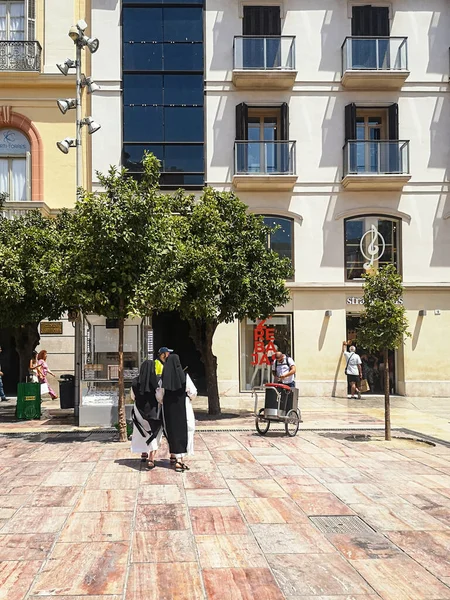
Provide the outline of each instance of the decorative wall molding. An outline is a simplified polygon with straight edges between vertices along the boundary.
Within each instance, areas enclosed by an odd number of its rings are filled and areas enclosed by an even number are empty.
[[[257,214],[267,216],[275,216],[286,217],[291,219],[301,225],[303,221],[303,216],[297,213],[284,209],[278,207],[274,208],[267,206],[260,206],[256,207],[252,206],[249,206],[248,209],[250,213]]]
[[[356,216],[365,215],[378,215],[382,216],[385,215],[400,218],[408,224],[410,224],[411,220],[411,215],[393,208],[386,207],[380,206],[374,207],[357,207],[343,211],[335,215],[335,220],[338,220]]]

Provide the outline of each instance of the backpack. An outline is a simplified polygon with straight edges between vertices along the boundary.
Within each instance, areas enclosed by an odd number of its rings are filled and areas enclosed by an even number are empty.
[[[285,355],[285,359],[284,361],[279,363],[276,359],[274,362],[274,370],[276,374],[278,365],[284,365],[285,363],[288,367],[292,367],[294,364],[294,363],[293,359],[286,354]]]

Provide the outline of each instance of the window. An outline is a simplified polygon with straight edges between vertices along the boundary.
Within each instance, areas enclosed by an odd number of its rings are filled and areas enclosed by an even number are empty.
[[[352,36],[362,36],[385,37],[390,36],[389,8],[377,6],[366,5],[364,6],[352,6]]]
[[[282,257],[286,257],[290,259],[293,264],[294,253],[293,234],[293,220],[288,218],[273,216],[264,216],[264,223],[272,228],[278,227],[278,229],[269,235],[268,244],[271,249],[276,252]]]
[[[35,0],[20,0],[0,0],[0,40],[7,41],[35,40]]]
[[[243,6],[243,35],[250,36],[281,36],[281,25],[280,6]]]
[[[277,313],[261,323],[247,318],[241,322],[240,335],[240,383],[241,391],[249,391],[254,387],[263,385],[271,380],[271,370],[270,359],[277,348],[292,357],[293,343],[293,333],[292,314],[286,313]]]
[[[23,133],[17,130],[11,129],[2,129],[0,132],[0,192],[4,192],[8,194],[8,201],[25,201],[31,199],[31,164],[30,143]]]
[[[398,219],[379,216],[363,216],[345,220],[345,250],[346,280],[359,280],[368,269],[373,268],[377,269],[386,264],[393,263],[400,272],[399,244],[400,230],[400,223]]]
[[[387,107],[367,108],[358,107],[354,104],[350,104],[345,107],[345,131],[347,147],[345,170],[349,173],[394,173],[401,172],[403,168],[402,147],[399,141],[399,126],[398,107],[396,103]]]
[[[202,1],[178,2],[170,0],[147,2],[143,0],[134,0],[131,6],[123,6],[123,161],[125,166],[138,175],[143,170],[138,162],[142,159],[144,148],[154,152],[162,164],[161,185],[168,187],[188,186],[201,188],[203,184],[204,163],[203,159],[204,129],[203,25]]]
[[[353,6],[352,11],[352,36],[360,36],[367,39],[353,39],[351,48],[352,56],[351,63],[353,69],[390,69],[390,44],[389,39],[376,39],[374,38],[387,37],[390,35],[389,13],[389,7],[376,7],[368,5],[366,6]]]

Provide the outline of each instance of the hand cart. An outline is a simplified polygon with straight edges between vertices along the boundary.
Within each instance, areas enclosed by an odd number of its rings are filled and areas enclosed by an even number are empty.
[[[297,434],[301,420],[301,413],[298,407],[298,388],[292,388],[284,384],[272,383],[267,383],[261,388],[254,388],[252,392],[255,396],[255,423],[258,433],[265,435],[269,430],[271,423],[284,423],[287,436],[293,437]],[[265,401],[264,408],[258,409],[258,393],[264,392]]]

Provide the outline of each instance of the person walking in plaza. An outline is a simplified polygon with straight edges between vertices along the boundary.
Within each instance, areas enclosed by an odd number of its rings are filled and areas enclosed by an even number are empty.
[[[293,388],[295,387],[295,380],[296,368],[295,363],[292,358],[288,356],[280,351],[277,351],[275,355],[275,359],[272,364],[272,371],[278,382]]]
[[[29,372],[30,382],[33,383],[39,383],[39,376],[38,376],[40,369],[38,362],[37,355],[38,355],[37,351],[34,350],[32,353],[32,358],[30,359],[29,368]]]
[[[0,401],[7,401],[7,399],[4,392],[3,382],[2,378],[4,374],[2,371],[2,368],[0,363]],[[2,347],[0,347],[0,354],[2,351]]]
[[[360,357],[356,352],[356,348],[354,345],[350,345],[350,342],[344,341],[342,345],[342,350],[345,361],[346,359],[345,373],[347,377],[348,394],[348,398],[361,398],[361,394],[359,388],[359,382],[362,378],[362,367],[361,369],[362,362]]]
[[[47,376],[49,374],[54,377],[55,376],[50,370],[47,364],[47,351],[43,349],[39,353],[37,357],[37,365],[38,369],[37,370],[38,378],[39,382],[43,388],[41,386],[41,394],[49,393],[53,400],[58,398],[57,394],[53,390],[48,383]]]
[[[165,362],[169,356],[173,351],[173,349],[170,349],[166,346],[164,346],[159,349],[157,353],[157,357],[155,360],[155,371],[157,376],[161,378],[163,371]]]
[[[182,472],[190,469],[184,462],[183,459],[188,450],[188,428],[186,406],[186,375],[182,368],[178,354],[170,354],[165,361],[162,377],[162,386],[164,390],[163,411],[163,424],[166,437],[168,441],[171,458],[171,462],[177,472]]]
[[[156,374],[154,361],[150,360],[146,360],[141,365],[138,377],[132,381],[131,396],[134,401],[134,406],[132,411],[133,429],[131,445],[131,453],[140,453],[142,462],[146,462],[149,469],[155,468],[155,454],[160,445],[163,431],[162,428],[162,405],[157,401],[156,392],[159,386],[159,379]]]

